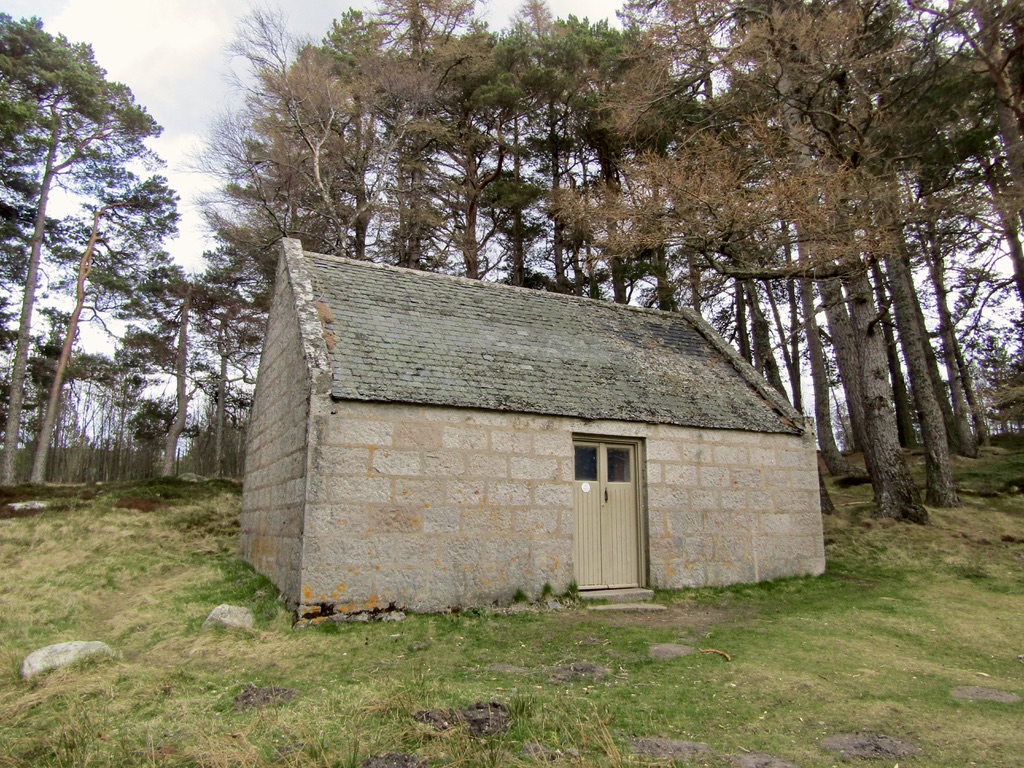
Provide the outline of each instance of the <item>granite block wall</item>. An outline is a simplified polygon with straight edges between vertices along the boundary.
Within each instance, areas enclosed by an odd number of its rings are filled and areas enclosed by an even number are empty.
[[[642,529],[648,586],[670,588],[717,585],[823,572],[824,556],[813,437],[540,416],[444,407],[313,399],[300,592],[284,591],[291,605],[326,605],[338,611],[357,611],[389,606],[425,611],[509,601],[518,588],[536,597],[546,582],[559,593],[573,580],[573,438],[590,437],[640,439],[644,494]]]
[[[284,595],[298,595],[300,587],[303,518],[306,490],[307,452],[307,428],[311,387],[309,371],[304,354],[291,282],[282,278],[279,273],[265,340],[254,404],[250,417],[241,520],[241,550],[245,559],[274,582]]]

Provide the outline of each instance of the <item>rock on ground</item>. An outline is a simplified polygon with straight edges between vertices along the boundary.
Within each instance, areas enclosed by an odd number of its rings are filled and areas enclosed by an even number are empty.
[[[99,654],[112,656],[113,652],[106,644],[96,641],[72,641],[52,645],[33,651],[23,661],[21,668],[21,674],[23,678],[27,679],[38,673],[71,664],[80,659]]]
[[[253,613],[248,609],[226,604],[222,604],[212,610],[202,625],[203,630],[212,627],[235,628],[252,628],[254,621]]]

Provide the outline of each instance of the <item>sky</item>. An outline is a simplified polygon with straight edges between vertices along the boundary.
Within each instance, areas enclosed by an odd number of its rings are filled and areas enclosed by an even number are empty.
[[[163,172],[182,199],[179,208],[182,218],[179,236],[166,244],[174,259],[190,270],[201,269],[201,254],[215,245],[205,231],[194,199],[215,187],[215,181],[189,167],[215,117],[240,98],[230,83],[231,61],[227,51],[239,22],[255,4],[250,0],[0,0],[0,10],[16,18],[39,16],[47,32],[92,45],[97,62],[107,70],[109,79],[128,84],[137,99],[163,128],[163,134],[150,145],[168,163]],[[345,9],[373,7],[373,0],[292,0],[278,4],[263,2],[258,7],[273,10],[282,9],[293,34],[318,40]],[[547,0],[554,15],[614,19],[622,0]],[[502,29],[520,0],[492,0],[479,6],[492,29]]]

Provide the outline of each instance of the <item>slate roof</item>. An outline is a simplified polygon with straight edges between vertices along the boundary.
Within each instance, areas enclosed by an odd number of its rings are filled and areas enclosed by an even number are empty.
[[[308,252],[303,255],[314,299],[330,308],[325,330],[334,337],[330,350],[333,398],[456,406],[575,417],[661,423],[695,427],[798,433],[797,415],[696,313],[671,313],[373,264]]]

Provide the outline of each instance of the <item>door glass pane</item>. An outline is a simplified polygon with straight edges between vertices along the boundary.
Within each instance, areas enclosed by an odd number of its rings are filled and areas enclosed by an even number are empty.
[[[595,481],[598,479],[597,446],[575,446],[575,480],[580,481]]]
[[[607,450],[607,478],[608,482],[630,482],[630,450],[627,448],[609,448]]]

